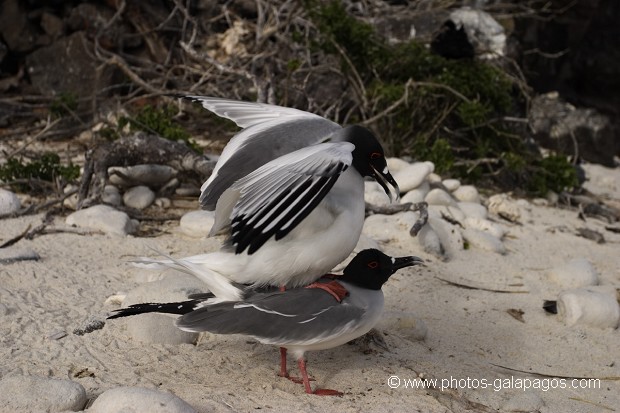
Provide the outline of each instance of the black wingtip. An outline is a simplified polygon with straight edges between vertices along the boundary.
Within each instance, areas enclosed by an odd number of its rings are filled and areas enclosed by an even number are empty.
[[[553,300],[545,300],[542,307],[547,313],[553,314],[557,314],[557,301]]]
[[[118,309],[113,311],[115,313],[107,317],[107,319],[111,319],[131,316],[140,314],[151,313],[155,313],[176,314],[183,315],[193,311],[202,300],[193,299],[188,301],[169,303],[144,303],[131,305],[125,308]]]

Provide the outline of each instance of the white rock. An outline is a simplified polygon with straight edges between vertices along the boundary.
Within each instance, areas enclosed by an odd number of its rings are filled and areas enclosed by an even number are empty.
[[[482,231],[491,235],[501,240],[505,236],[507,229],[503,225],[497,224],[485,219],[468,217],[460,222],[467,228]]]
[[[123,202],[126,206],[140,210],[145,209],[153,203],[155,199],[155,194],[149,187],[140,185],[141,186],[136,186],[129,189],[123,194]]]
[[[87,401],[85,389],[81,384],[68,380],[47,377],[27,376],[4,376],[0,382],[0,404],[2,411],[11,412],[48,412],[77,411],[82,409]]]
[[[416,203],[423,202],[426,196],[430,190],[430,185],[425,181],[416,188],[409,191],[401,197],[401,203],[408,203],[406,202]]]
[[[378,330],[391,332],[392,331],[396,331],[398,335],[412,341],[422,341],[426,338],[428,331],[426,324],[418,317],[413,314],[400,311],[384,311],[380,320],[375,327]]]
[[[411,165],[410,164],[410,163],[402,159],[394,157],[388,157],[390,158],[386,158],[386,161],[389,169],[392,174],[405,168]]]
[[[0,264],[5,264],[12,263],[17,261],[36,260],[40,259],[39,254],[30,247],[11,246],[3,248],[0,248]]]
[[[488,212],[485,206],[479,203],[465,202],[458,202],[457,205],[464,213],[467,217],[483,219],[486,219],[488,215]]]
[[[454,191],[452,195],[459,201],[464,202],[469,202],[480,203],[480,197],[478,191],[475,186],[469,185],[462,185]]]
[[[412,164],[405,168],[398,171],[393,174],[394,178],[398,184],[401,192],[405,193],[419,186],[434,169],[434,164],[431,162],[418,162]]]
[[[172,206],[172,202],[169,198],[165,198],[163,197],[161,198],[157,198],[155,199],[154,204],[158,207],[163,209],[167,209],[171,207]]]
[[[501,407],[501,411],[522,413],[529,412],[539,412],[544,405],[544,402],[536,392],[529,390],[527,391],[519,392],[504,403]]]
[[[388,242],[394,239],[394,238],[400,230],[400,225],[393,219],[389,216],[380,214],[375,214],[367,217],[364,222],[363,233],[379,242]]]
[[[446,179],[442,181],[442,183],[447,190],[451,192],[452,192],[459,188],[461,185],[460,181],[456,179]]]
[[[134,232],[137,228],[138,224],[130,219],[128,215],[109,206],[105,205],[97,205],[92,207],[80,210],[72,213],[66,219],[66,224],[98,230],[111,235],[125,236]]]
[[[215,216],[214,211],[197,210],[195,211],[191,211],[183,215],[180,220],[180,228],[183,233],[191,237],[201,238],[208,236],[209,233],[214,224]]]
[[[195,343],[199,334],[180,330],[174,325],[175,316],[163,314],[150,313],[115,320],[121,329],[125,329],[128,335],[134,339],[143,342],[165,344],[172,344]],[[133,304],[153,302],[174,302],[187,300],[187,295],[207,291],[205,284],[195,277],[183,274],[173,273],[163,279],[142,284],[127,293],[123,303],[123,308]]]
[[[506,249],[504,245],[500,239],[486,232],[471,228],[467,228],[462,231],[462,236],[472,247],[501,254],[506,254]]]
[[[0,188],[0,216],[12,214],[16,212],[21,208],[21,204],[19,199],[13,192]]]
[[[437,257],[444,257],[444,250],[441,244],[439,237],[435,231],[428,225],[424,225],[418,233],[416,237],[420,245],[424,251]]]
[[[620,307],[614,290],[610,292],[592,287],[588,288],[576,289],[561,292],[558,297],[557,304],[558,314],[567,326],[579,324],[588,325],[601,328],[617,328],[620,321]]]
[[[365,186],[364,197],[365,202],[378,206],[385,206],[390,204],[390,200],[389,198],[383,189],[377,182],[371,181],[363,182]]]
[[[142,184],[154,187],[161,187],[177,175],[177,171],[173,168],[165,165],[149,164],[143,164],[126,167],[121,167],[115,166],[108,168],[108,172],[109,180],[112,184],[124,187],[128,187]]]
[[[429,205],[437,205],[456,206],[456,202],[449,193],[439,188],[435,188],[430,190],[430,192],[426,195],[425,200]]]
[[[445,258],[452,258],[458,253],[463,250],[463,239],[458,226],[453,225],[442,219],[435,218],[429,216],[428,223],[436,233],[439,238],[444,254]]]
[[[558,266],[548,271],[547,275],[550,280],[565,288],[574,288],[590,286],[598,284],[599,280],[598,273],[592,264],[586,258],[577,258]]]
[[[455,206],[437,205],[433,205],[429,204],[428,209],[429,216],[432,216],[438,218],[442,218],[442,216],[445,216],[455,220],[462,224],[466,217],[464,213],[457,207]]]
[[[145,388],[137,387],[117,387],[106,391],[98,397],[87,411],[89,413],[131,413],[138,412],[161,413],[195,413],[194,408],[186,402],[173,394]]]
[[[78,199],[78,195],[79,194],[75,193],[66,198],[63,202],[63,206],[72,210],[76,210],[77,206]],[[78,189],[78,187],[74,185],[68,185],[63,189],[63,193],[66,194],[74,190]]]
[[[426,178],[429,183],[435,183],[437,184],[442,182],[442,180],[441,176],[435,173],[430,173]]]
[[[113,185],[105,185],[102,195],[102,202],[109,205],[116,206],[121,206],[121,196],[119,192],[118,188]]]
[[[457,29],[463,29],[465,32],[469,41],[476,51],[480,58],[487,59],[492,59],[503,56],[506,51],[506,36],[504,28],[488,13],[478,9],[474,9],[467,7],[462,7],[452,11],[448,17],[455,24]]]

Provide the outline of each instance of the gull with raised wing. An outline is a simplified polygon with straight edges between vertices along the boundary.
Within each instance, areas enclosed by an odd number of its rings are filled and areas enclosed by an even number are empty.
[[[139,259],[137,265],[149,268],[173,267],[193,274],[203,280],[215,272],[236,283],[268,286],[296,287],[311,283],[343,261],[354,249],[360,236],[364,220],[364,177],[374,178],[383,188],[391,200],[399,196],[398,186],[389,172],[382,146],[372,132],[359,125],[343,127],[320,116],[299,110],[272,105],[198,96],[184,96],[189,100],[201,103],[205,108],[222,117],[232,120],[243,129],[227,144],[210,177],[201,188],[200,204],[204,209],[215,210],[215,222],[210,235],[224,232],[228,237],[220,251],[173,260]]]

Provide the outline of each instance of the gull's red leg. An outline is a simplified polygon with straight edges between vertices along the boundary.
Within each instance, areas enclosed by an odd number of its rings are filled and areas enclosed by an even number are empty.
[[[287,349],[283,347],[280,347],[280,352],[281,360],[280,371],[279,376],[282,377],[289,378],[289,375],[287,369]]]
[[[302,356],[298,361],[299,370],[300,370],[305,388],[307,394],[311,394],[323,396],[341,396],[344,394],[336,390],[326,389],[317,389],[314,391],[312,391],[309,381],[310,382],[306,368],[306,362]]]

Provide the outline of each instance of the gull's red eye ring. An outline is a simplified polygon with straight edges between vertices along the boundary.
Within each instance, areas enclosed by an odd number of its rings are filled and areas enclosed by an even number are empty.
[[[370,156],[370,159],[377,159],[383,157],[383,155],[381,153],[377,152],[372,152]]]
[[[376,269],[379,265],[378,261],[372,261],[367,264],[368,267],[372,269]]]

